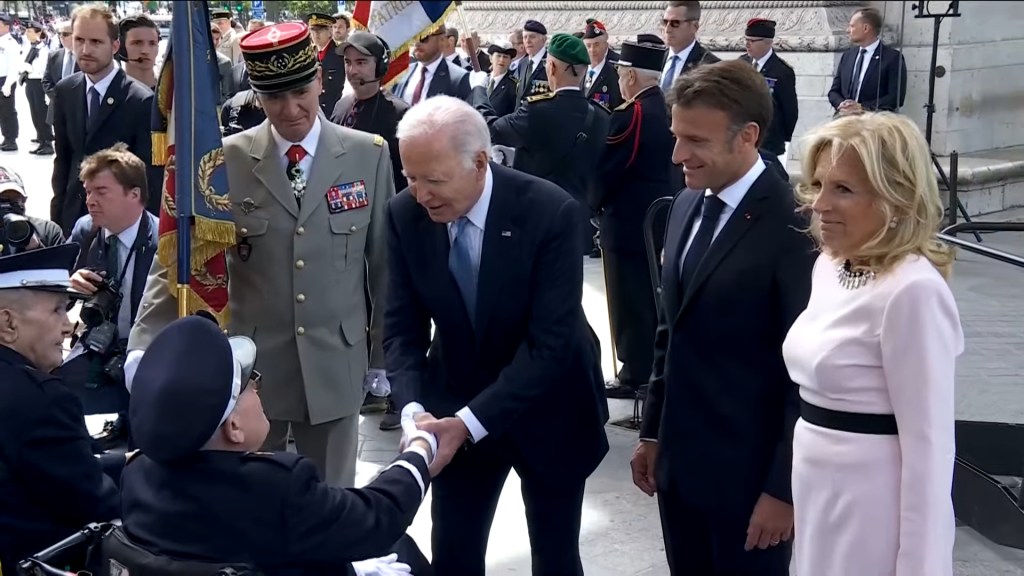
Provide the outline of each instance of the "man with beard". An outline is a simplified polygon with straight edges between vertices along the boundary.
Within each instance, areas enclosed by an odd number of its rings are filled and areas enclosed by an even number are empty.
[[[449,62],[443,57],[442,49],[446,39],[447,29],[443,26],[432,33],[419,39],[411,49],[412,55],[416,61],[415,65],[411,66],[403,81],[396,85],[394,93],[413,106],[425,99],[438,95],[446,95],[468,100],[471,90],[469,73],[464,69]]]
[[[159,51],[159,30],[156,24],[145,14],[137,14],[123,19],[120,23],[120,37],[121,49],[118,53],[118,59],[124,62],[125,74],[154,91],[156,84],[155,61]]]
[[[72,19],[72,43],[76,61],[81,71],[65,78],[56,85],[54,96],[54,117],[55,153],[52,179],[53,196],[50,209],[50,220],[59,223],[67,236],[78,219],[86,213],[84,188],[78,177],[79,165],[85,157],[121,142],[134,154],[146,162],[148,186],[150,190],[161,190],[163,177],[162,169],[152,166],[152,145],[150,127],[154,92],[127,76],[125,72],[114,65],[114,56],[120,47],[118,22],[110,8],[102,4],[89,4],[76,9]],[[146,210],[159,214],[159,194],[149,197]]]

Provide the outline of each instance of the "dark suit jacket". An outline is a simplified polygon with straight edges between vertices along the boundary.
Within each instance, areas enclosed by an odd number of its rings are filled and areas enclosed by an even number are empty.
[[[598,343],[581,306],[583,275],[575,202],[563,191],[549,182],[491,163],[493,186],[482,245],[475,329],[448,266],[450,244],[447,226],[433,221],[407,190],[388,203],[389,282],[384,344],[388,374],[398,405],[417,399],[436,417],[450,416],[467,404],[488,433],[479,446],[511,447],[527,473],[555,477],[586,478],[595,468],[609,448],[603,427],[608,417]],[[431,320],[436,327],[431,341]]]
[[[773,113],[771,125],[763,137],[760,147],[777,155],[785,153],[785,144],[791,141],[798,118],[798,101],[795,83],[795,71],[774,52],[760,71],[767,81],[773,97]],[[739,58],[748,63],[753,62],[749,56],[745,54]]]
[[[422,96],[423,99],[438,95],[447,95],[468,101],[470,91],[469,75],[467,70],[443,60],[438,66],[435,71],[426,94]],[[397,96],[401,97],[409,83],[413,81],[413,88],[419,80],[420,74],[419,68],[420,64],[416,63],[410,69],[401,82],[397,83],[393,93]]]
[[[136,253],[133,270],[129,272],[132,276],[132,291],[130,295],[130,304],[131,318],[135,319],[143,295],[149,271],[157,248],[159,237],[159,218],[153,214],[145,212],[141,221],[138,234],[139,241],[143,242]],[[106,246],[104,238],[99,230],[94,230],[92,215],[86,214],[77,221],[71,233],[69,241],[83,247],[74,270],[87,267],[103,269],[106,261]],[[128,334],[121,334],[121,338],[127,338]]]
[[[619,78],[618,73],[611,61],[607,57],[601,71],[595,78],[591,85],[590,90],[586,91],[586,97],[595,101],[610,109],[614,109],[622,105],[623,101],[619,86]],[[586,71],[581,80],[580,85],[581,89],[585,89],[586,83]]]
[[[320,106],[325,115],[329,117],[333,111],[344,90],[346,80],[344,58],[337,45],[332,38],[327,46],[320,64],[323,72],[322,92],[320,96]]]
[[[408,184],[403,172],[397,136],[397,125],[410,106],[405,101],[389,92],[382,90],[362,103],[351,125],[346,126],[344,120],[356,103],[354,93],[347,94],[338,101],[330,117],[331,121],[337,124],[365,132],[380,135],[388,144],[392,165],[392,172],[396,191],[404,190]]]
[[[126,458],[119,454],[96,459],[92,451],[92,441],[85,426],[81,403],[58,377],[39,371],[25,357],[5,346],[0,346],[0,440],[0,564],[10,570],[20,561],[68,537],[89,523],[106,521],[120,516],[120,500],[117,483]]]
[[[547,53],[545,47],[545,53],[540,62],[531,72],[530,77],[526,78],[526,71],[530,62],[530,56],[526,55],[520,62],[515,71],[518,85],[518,93],[519,101],[517,106],[521,106],[524,100],[529,96],[546,93],[551,91],[546,74],[545,66]]]
[[[47,122],[53,124],[54,107],[53,102],[57,84],[62,78],[65,49],[61,48],[49,53],[46,66],[42,80],[42,85],[45,95],[50,99],[47,112]],[[73,71],[78,73],[79,69],[77,63],[73,64]]]
[[[749,514],[761,492],[791,503],[792,432],[799,410],[797,386],[790,380],[780,349],[790,326],[805,307],[809,298],[811,271],[816,254],[810,237],[801,231],[807,224],[796,214],[792,189],[767,166],[745,195],[712,244],[689,286],[680,286],[680,260],[705,193],[686,189],[677,195],[671,207],[667,226],[662,277],[662,299],[655,341],[654,364],[639,437],[659,440],[656,480],[659,490],[674,490],[691,505],[734,514]]]
[[[493,88],[489,96],[489,101],[492,108],[498,117],[510,114],[515,110],[517,102],[517,90],[516,77],[514,72],[507,72],[497,84]]]
[[[489,55],[485,52],[478,49],[476,54],[477,62],[481,71],[490,73],[491,69],[491,61]],[[457,55],[454,62],[468,71],[472,71],[472,62],[468,59],[470,58],[464,59]]]
[[[641,257],[645,254],[643,224],[647,210],[654,200],[673,194],[681,180],[681,170],[670,162],[675,141],[669,129],[670,119],[664,95],[658,86],[653,86],[641,92],[635,99],[612,112],[606,147],[597,168],[599,173],[595,187],[596,197],[591,199],[591,206],[600,213],[601,245],[603,249]]]
[[[900,51],[880,42],[878,46],[867,64],[861,64],[867,66],[857,100],[866,111],[896,111],[904,105],[907,87],[907,71],[905,61]],[[853,99],[855,82],[853,74],[860,48],[854,45],[842,54],[828,97],[831,104],[836,110],[843,101]]]
[[[680,74],[685,73],[697,66],[703,64],[709,64],[719,62],[720,58],[705,48],[699,41],[695,41],[694,47],[691,50],[686,60],[683,64],[683,69]]]
[[[77,220],[86,213],[84,188],[78,177],[79,164],[87,156],[122,142],[147,165],[147,175],[149,199],[147,210],[159,214],[163,169],[152,165],[151,115],[154,95],[148,88],[126,76],[123,70],[118,70],[102,99],[99,119],[87,129],[86,79],[83,73],[76,73],[60,81],[56,86],[54,123],[55,147],[54,169],[51,180],[54,196],[51,202],[50,217],[69,233]]]
[[[238,92],[250,89],[249,76],[244,63],[234,64],[232,71],[233,77],[233,84],[237,91]]]

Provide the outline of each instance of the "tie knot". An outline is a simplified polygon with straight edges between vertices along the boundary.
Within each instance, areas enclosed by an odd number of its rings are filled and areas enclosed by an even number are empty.
[[[106,239],[106,244],[108,248],[112,247],[117,248],[118,236],[114,235],[115,234],[110,234]]]
[[[452,224],[455,238],[461,236],[466,227],[470,222],[467,216],[461,216]]]
[[[723,211],[726,204],[715,194],[708,194],[704,196],[702,220],[712,220],[717,221]]]
[[[860,50],[861,55],[865,55],[867,51],[867,49],[862,47]]]
[[[307,155],[306,150],[300,145],[294,144],[287,150],[286,155],[290,163],[296,164],[302,161]]]
[[[596,72],[594,69],[590,69],[588,72],[588,77],[592,77],[594,76]]]

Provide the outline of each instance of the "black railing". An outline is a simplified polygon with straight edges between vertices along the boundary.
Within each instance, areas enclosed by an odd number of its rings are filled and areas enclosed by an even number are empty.
[[[1024,257],[989,247],[957,237],[958,233],[974,233],[976,237],[982,232],[1024,232],[1024,222],[991,222],[971,221],[958,223],[948,226],[936,235],[940,240],[967,251],[1018,267],[1024,268]]]

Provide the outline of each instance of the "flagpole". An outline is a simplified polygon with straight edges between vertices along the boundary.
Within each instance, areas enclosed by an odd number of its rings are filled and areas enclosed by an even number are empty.
[[[183,216],[179,214],[177,218],[178,241],[177,266],[177,289],[178,317],[183,318],[189,315],[188,307],[189,297],[191,243],[190,222],[191,218],[187,215]]]
[[[476,52],[480,47],[475,45],[462,8],[462,1],[456,1],[455,3],[457,12],[464,31],[463,33],[467,35],[469,47],[474,50],[474,54],[467,54],[473,71],[480,72],[481,70],[478,58]]]

